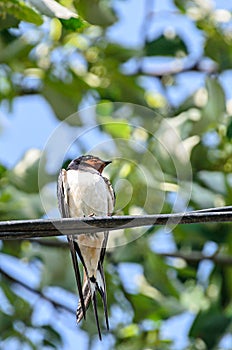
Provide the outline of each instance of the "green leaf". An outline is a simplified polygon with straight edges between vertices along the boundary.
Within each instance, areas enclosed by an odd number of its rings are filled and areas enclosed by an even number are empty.
[[[64,120],[71,125],[80,126],[82,125],[81,119],[77,113],[77,107],[80,102],[89,88],[89,86],[82,80],[77,77],[73,76],[71,83],[66,83],[62,81],[55,79],[54,80],[47,78],[44,82],[44,87],[42,91],[43,96],[45,97],[52,107],[58,119]],[[67,118],[74,114],[75,113],[75,117]]]
[[[231,318],[225,316],[222,310],[217,305],[212,305],[208,310],[204,311],[200,311],[195,319],[193,324],[190,330],[189,335],[191,337],[197,338],[201,338],[207,345],[208,349],[212,349],[216,345],[218,341],[224,333],[227,327],[231,323]]]
[[[105,1],[97,0],[91,1],[93,0],[74,0],[74,5],[78,11],[79,14],[87,21],[91,24],[96,25],[98,25],[104,27],[111,25],[116,21],[116,17],[112,8],[112,7],[109,6],[109,2]]]
[[[0,191],[0,220],[5,220],[28,219],[33,219],[40,218],[44,214],[44,210],[42,206],[39,194],[27,194],[18,190],[13,186],[10,185]]]
[[[8,330],[8,331],[4,333],[4,335],[3,340],[4,338],[7,339],[7,338],[11,339],[11,338],[15,340],[16,339],[19,341],[21,348],[24,348],[26,344],[27,345],[30,347],[28,348],[32,350],[36,350],[38,349],[36,345],[22,332],[18,331],[12,327]]]
[[[15,293],[13,291],[8,284],[4,283],[1,286],[4,293],[11,305],[13,306],[14,310],[13,314],[16,319],[20,319],[22,321],[26,324],[31,325],[31,320],[30,322],[31,314],[32,310],[30,305],[27,301],[20,297]]]
[[[211,77],[207,77],[206,80],[206,87],[208,94],[208,101],[206,105],[203,109],[202,121],[210,127],[217,127],[219,122],[223,120],[222,119],[226,110],[225,92],[224,91],[221,85],[217,79]]]
[[[98,118],[99,122],[102,123],[100,126],[103,130],[109,134],[114,138],[124,139],[128,140],[130,138],[131,132],[131,127],[128,123],[127,120],[121,119],[119,119],[115,120],[114,118],[103,116],[105,117],[102,117]]]
[[[25,37],[21,36],[20,37],[11,41],[5,46],[4,50],[0,51],[0,63],[12,62],[12,60],[16,59],[21,60],[25,60],[25,57],[27,57],[31,51],[33,47],[33,46],[29,44]]]
[[[7,169],[4,165],[0,164],[0,178],[1,178],[7,174]]]
[[[36,24],[36,25],[40,25],[44,22],[40,14],[36,12],[24,2],[19,0],[2,0],[2,3],[0,3],[0,11],[4,14],[8,14],[12,16],[13,16],[19,20]]]
[[[175,5],[176,5],[181,12],[184,13],[186,12],[186,8],[185,8],[187,3],[186,2],[185,0],[174,0]]]
[[[205,46],[205,55],[209,57],[215,61],[218,65],[218,70],[221,71],[232,68],[231,67],[232,61],[232,53],[231,38],[227,37],[224,33],[219,30],[219,27],[215,28],[210,26],[207,30],[207,34],[208,38],[206,41]],[[202,26],[205,26],[204,22]]]
[[[179,295],[177,290],[174,286],[168,275],[168,269],[163,259],[154,253],[147,249],[146,260],[145,258],[144,265],[144,274],[149,283],[160,291],[165,295],[171,295],[174,297],[178,298],[178,294]]]
[[[220,193],[225,195],[226,193],[225,174],[222,173],[218,171],[207,171],[201,170],[203,171],[198,172],[198,178],[211,190],[216,193]]]
[[[1,338],[2,340],[8,337],[8,333],[10,329],[11,330],[13,326],[12,323],[13,319],[11,315],[9,315],[5,314],[0,308],[0,328]]]
[[[108,70],[109,74],[108,77],[110,80],[110,85],[106,88],[98,88],[98,92],[103,100],[110,100],[113,102],[119,102],[117,101],[132,103],[143,106],[146,105],[144,94],[144,89],[139,86],[137,80],[137,76],[127,76],[122,74],[118,72],[118,68],[117,70],[115,66],[116,63],[118,67],[118,62],[110,58],[108,64]]]
[[[152,41],[146,43],[145,50],[145,55],[150,56],[175,56],[179,53],[177,52],[183,52],[186,56],[188,52],[184,41],[178,36],[172,37],[174,38],[169,38],[163,35],[159,37],[159,38]]]
[[[144,245],[141,244],[142,239],[136,241],[132,243],[134,244],[129,244],[121,246],[114,250],[113,254],[114,258],[118,263],[122,262],[141,263],[142,263],[143,259],[144,251]]]
[[[5,15],[2,15],[0,22],[0,31],[4,29],[18,27],[18,25],[20,21],[16,18],[14,16],[7,14],[3,14]],[[0,11],[1,9],[1,3],[0,5]]]
[[[217,196],[217,192],[216,194],[215,191],[206,188],[202,186],[196,182],[195,181],[192,185],[191,201],[193,201],[198,208],[201,209],[214,207],[215,200]]]
[[[61,345],[61,337],[60,333],[57,332],[52,326],[48,325],[43,325],[42,328],[44,331],[44,338],[43,343],[44,341],[44,345],[49,345],[55,348],[57,348],[58,345]]]
[[[96,114],[102,117],[108,117],[113,114],[114,110],[114,104],[110,101],[101,101],[96,107]]]
[[[28,193],[38,193],[41,188],[47,183],[51,182],[52,180],[56,180],[56,176],[48,175],[45,168],[46,167],[45,160],[43,162],[41,159],[41,151],[37,149],[29,149],[24,155],[23,157],[15,167],[12,171],[9,171],[9,179],[11,184],[21,191]],[[39,179],[40,183],[37,183]]]
[[[9,285],[5,283],[1,283],[1,286],[2,290],[4,293],[10,304],[13,306],[16,299],[16,295],[9,286]]]
[[[70,31],[76,31],[80,32],[82,31],[90,25],[80,17],[76,18],[64,19],[60,19],[61,22],[64,28]]]
[[[183,307],[181,307],[176,299],[170,299],[165,297],[161,297],[159,301],[152,297],[151,291],[151,296],[147,296],[142,294],[133,295],[129,295],[128,298],[132,304],[134,308],[134,316],[133,321],[139,323],[146,319],[152,320],[156,322],[160,320],[168,318],[183,312]],[[151,285],[149,290],[153,289]]]
[[[232,120],[231,120],[227,128],[227,132],[226,135],[229,140],[231,140],[232,138]]]
[[[135,57],[138,56],[138,52],[137,50],[129,49],[114,43],[108,43],[104,50],[106,57],[112,57],[118,61],[123,63],[130,59],[131,57]]]
[[[125,338],[131,338],[137,336],[139,332],[139,328],[137,324],[136,324],[133,323],[125,327],[120,330],[120,337]]]
[[[75,292],[76,292],[76,288],[74,272],[71,265],[70,256],[69,251],[64,249],[62,250],[58,248],[56,250],[55,248],[51,249],[48,247],[43,247],[43,249],[38,249],[37,247],[36,253],[36,257],[42,260],[44,268],[42,277],[41,286],[54,285],[64,288],[68,288]],[[67,270],[67,265],[69,267]],[[56,261],[56,264],[53,262]]]

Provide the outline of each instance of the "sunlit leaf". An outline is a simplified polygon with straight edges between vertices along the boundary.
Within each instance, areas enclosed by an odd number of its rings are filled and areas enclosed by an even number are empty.
[[[127,122],[126,120],[120,119],[122,120],[119,119],[115,121],[113,118],[104,116],[104,117],[98,119],[101,124],[101,128],[104,130],[114,138],[116,139],[118,138],[125,139],[129,139],[130,137],[131,131],[131,127]]]
[[[108,117],[112,115],[114,110],[114,106],[112,102],[110,101],[102,101],[102,103],[98,104],[96,107],[96,111],[97,115],[102,116]]]
[[[63,23],[64,28],[65,28],[70,31],[82,31],[86,28],[88,27],[88,23],[81,18],[79,16],[78,18],[62,19],[61,20],[62,25]]]
[[[222,119],[225,112],[226,107],[225,104],[225,94],[223,89],[221,85],[216,78],[207,78],[206,81],[206,86],[208,93],[208,101],[206,105],[203,110],[203,119],[207,120],[209,125],[212,126],[217,125]]]
[[[39,185],[42,186],[56,178],[56,177],[47,174],[45,168],[45,162],[41,162],[41,151],[36,149],[32,149],[27,152],[19,162],[13,169],[13,170],[9,172],[9,179],[11,183],[18,189],[27,193],[38,193],[40,188],[39,189]],[[38,179],[40,175],[40,185]],[[40,174],[39,173],[40,170]]]
[[[44,22],[40,14],[36,12],[24,2],[19,0],[2,0],[2,3],[0,3],[0,9],[2,13],[6,13],[13,16],[19,20],[25,21],[36,24],[36,25],[40,25]]]
[[[0,220],[10,220],[36,218],[40,218],[44,214],[44,210],[42,206],[39,194],[28,194],[24,192],[18,190],[13,186],[8,186],[0,191]]]
[[[123,338],[130,338],[135,336],[138,335],[139,329],[138,325],[134,324],[130,324],[130,325],[121,329],[120,336]]]
[[[103,26],[103,27],[108,26],[114,23],[116,19],[113,9],[109,6],[107,2],[103,2],[100,0],[94,0],[96,1],[88,0],[77,0],[79,1],[74,0],[74,4],[80,15],[84,18],[91,24]]]

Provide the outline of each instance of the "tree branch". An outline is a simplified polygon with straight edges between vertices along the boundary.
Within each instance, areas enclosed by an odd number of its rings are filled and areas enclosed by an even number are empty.
[[[223,255],[219,254],[205,255],[198,251],[191,251],[190,253],[186,253],[179,251],[175,251],[177,252],[155,252],[155,254],[162,257],[179,258],[191,263],[196,263],[200,262],[204,260],[210,260],[217,264],[224,265],[232,265],[232,258],[231,256]],[[67,242],[63,242],[58,240],[40,239],[32,239],[29,241],[33,244],[37,244],[48,247],[64,249],[68,249],[69,248],[69,244]]]
[[[224,265],[232,265],[232,257],[230,256],[216,254],[210,255],[205,255],[200,252],[196,251],[192,251],[192,252],[188,254],[179,251],[171,253],[167,252],[157,253],[156,254],[164,257],[179,258],[191,263],[198,263],[204,260],[209,260],[215,263],[215,264]]]
[[[232,222],[232,206],[227,206],[229,207],[212,208],[184,213],[170,214],[164,214],[137,216],[92,217],[45,220],[41,219],[37,220],[8,221],[0,222],[0,239],[19,239],[70,235],[76,235],[86,233],[100,232],[104,230],[112,231],[120,229],[131,228],[146,226],[169,225],[186,224],[205,223],[228,222]]]
[[[43,299],[49,302],[56,308],[61,308],[66,311],[72,314],[72,316],[75,312],[76,311],[72,309],[67,306],[56,301],[52,299],[47,296],[41,291],[37,289],[35,289],[21,281],[10,275],[5,271],[1,268],[0,269],[0,274],[1,274],[13,283],[15,283],[23,287],[33,293],[37,295]]]
[[[218,71],[216,66],[208,67],[209,68],[203,67],[201,67],[201,62],[193,62],[193,64],[191,65],[184,65],[180,66],[179,64],[174,64],[170,67],[161,68],[157,67],[155,71],[155,68],[153,72],[145,72],[143,68],[139,67],[136,72],[132,73],[135,74],[141,74],[145,76],[154,77],[161,79],[164,77],[162,76],[170,75],[174,75],[186,72],[197,72],[209,74],[216,74]]]
[[[69,246],[68,242],[63,242],[59,240],[53,239],[29,239],[29,241],[33,244],[37,244],[41,246],[44,246],[50,248],[55,248],[68,249],[69,247]]]

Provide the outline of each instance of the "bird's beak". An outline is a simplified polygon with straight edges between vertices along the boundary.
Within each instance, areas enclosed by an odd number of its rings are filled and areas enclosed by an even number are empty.
[[[113,162],[111,161],[104,161],[104,165],[106,166],[110,164],[111,163]]]

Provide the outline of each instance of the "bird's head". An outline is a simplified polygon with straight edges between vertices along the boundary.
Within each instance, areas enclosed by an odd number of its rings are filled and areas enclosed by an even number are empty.
[[[111,163],[113,161],[105,161],[101,159],[98,157],[91,155],[84,155],[86,156],[81,156],[73,160],[68,166],[67,170],[76,170],[82,166],[90,166],[95,169],[101,173],[107,165]]]

